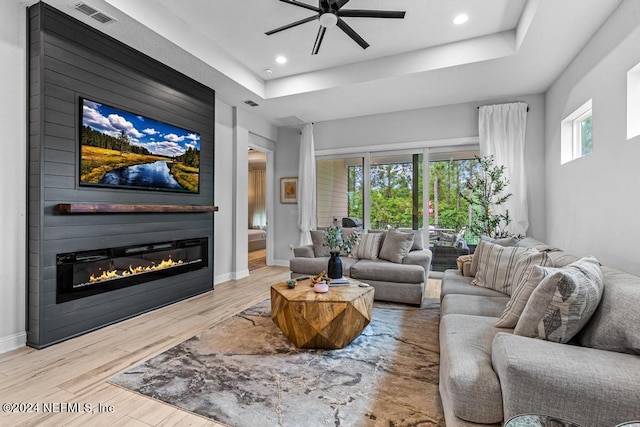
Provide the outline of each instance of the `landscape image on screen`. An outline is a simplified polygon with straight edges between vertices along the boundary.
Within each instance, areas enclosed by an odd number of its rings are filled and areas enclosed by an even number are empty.
[[[200,134],[86,99],[82,99],[81,159],[80,164],[80,185],[87,185],[148,189],[199,193]]]

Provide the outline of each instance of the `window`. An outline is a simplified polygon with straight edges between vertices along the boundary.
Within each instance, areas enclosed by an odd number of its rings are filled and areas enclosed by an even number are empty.
[[[430,209],[429,214],[429,224],[433,227],[433,231],[437,236],[441,231],[449,234],[458,232],[464,227],[468,227],[477,211],[477,207],[470,206],[461,194],[468,194],[467,184],[478,166],[478,161],[474,158],[465,158],[464,154],[444,160],[439,160],[442,156],[433,156],[435,160],[429,163],[429,177],[430,181],[429,192]],[[473,236],[468,230],[464,236],[467,243],[477,243],[479,236]]]
[[[370,219],[371,227],[375,229],[384,229],[388,227],[418,229],[422,228],[422,154],[390,155],[382,154],[371,157],[371,161],[369,173],[370,179]]]
[[[627,140],[640,136],[640,64],[638,64],[627,73]]]
[[[562,121],[561,128],[561,163],[563,164],[592,153],[592,100],[589,100]]]
[[[353,157],[351,158],[321,159],[316,161],[316,171],[317,181],[316,188],[317,222],[318,226],[328,226],[333,224],[335,218],[340,226],[342,217],[354,217],[363,220],[363,186],[362,181],[363,157]]]
[[[336,220],[340,225],[342,217],[351,217],[360,220],[365,228],[382,229],[393,227],[415,229],[429,228],[431,237],[440,233],[454,234],[470,224],[477,211],[467,203],[460,193],[466,192],[466,186],[477,164],[473,156],[478,155],[477,145],[467,146],[439,147],[417,150],[386,152],[372,152],[345,156],[327,156],[317,158],[317,214],[318,226],[329,226]],[[470,243],[477,242],[477,237],[466,233],[465,238]]]

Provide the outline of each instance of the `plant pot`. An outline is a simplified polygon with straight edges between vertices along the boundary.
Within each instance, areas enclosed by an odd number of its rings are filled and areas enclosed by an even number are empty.
[[[340,258],[340,251],[330,251],[331,257],[328,262],[327,271],[327,276],[332,279],[335,279],[343,277],[342,262]]]
[[[329,286],[325,283],[316,283],[314,286],[314,291],[317,293],[324,293],[328,292],[329,288]]]

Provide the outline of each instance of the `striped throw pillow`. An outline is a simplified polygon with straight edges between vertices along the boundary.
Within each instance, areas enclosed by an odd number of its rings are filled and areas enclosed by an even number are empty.
[[[553,262],[547,252],[539,252],[534,254],[520,258],[516,267],[516,272],[513,284],[511,298],[507,304],[502,315],[495,325],[496,327],[505,328],[515,328],[520,316],[524,309],[531,294],[542,280],[544,270],[539,267],[553,267]]]
[[[361,238],[358,244],[353,248],[351,253],[353,257],[360,259],[368,259],[373,260],[378,258],[379,251],[380,247],[380,243],[383,236],[383,233],[366,233],[362,234]]]
[[[482,242],[477,249],[478,253],[473,256],[478,256],[478,267],[476,275],[471,283],[477,286],[488,288],[510,295],[512,286],[516,277],[522,276],[524,266],[517,270],[517,263],[522,256],[538,253],[537,250],[530,248],[506,247],[487,242]]]

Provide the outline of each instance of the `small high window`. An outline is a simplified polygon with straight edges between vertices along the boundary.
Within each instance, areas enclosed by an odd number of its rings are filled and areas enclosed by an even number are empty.
[[[591,153],[593,148],[592,125],[592,100],[589,100],[562,121],[561,128],[561,163],[565,163],[584,156]]]
[[[627,72],[627,140],[640,136],[640,64],[638,64]]]

